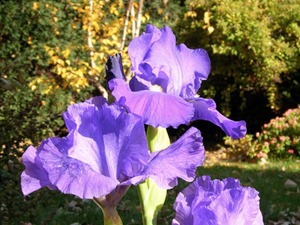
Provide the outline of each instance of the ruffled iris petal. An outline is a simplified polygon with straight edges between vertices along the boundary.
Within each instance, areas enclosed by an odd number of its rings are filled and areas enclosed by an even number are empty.
[[[224,184],[218,180],[211,181],[209,176],[204,176],[196,178],[196,180],[183,190],[178,195],[175,202],[173,207],[176,212],[176,218],[172,222],[173,225],[190,225],[194,224],[194,208],[208,205],[215,199],[215,195],[220,194],[224,187]],[[211,212],[207,212],[208,216]]]
[[[196,167],[201,166],[204,160],[205,151],[203,146],[202,137],[200,131],[193,127],[192,127],[178,140],[164,150],[152,153],[150,160],[148,164],[142,172],[136,177],[130,180],[134,184],[139,183],[145,179],[151,177],[159,187],[166,189],[169,189],[177,185],[177,178],[180,178],[190,182],[194,179],[195,175]]]
[[[89,165],[79,160],[72,158],[68,156],[68,149],[70,149],[70,144],[67,138],[59,139],[61,138],[49,138],[44,141],[41,145],[42,151],[38,153],[44,168],[48,173],[50,182],[59,189],[62,193],[69,194],[73,194],[81,198],[92,199],[94,196],[97,197],[103,196],[111,192],[119,183],[118,181],[109,177],[103,175],[94,171]]]
[[[152,25],[147,25],[146,33],[134,39],[129,46],[129,54],[133,65],[132,69],[136,76],[140,77],[139,82],[146,84],[142,80],[150,81],[152,85],[155,84],[160,85],[164,91],[170,94],[183,97],[191,97],[195,95],[201,84],[201,81],[206,79],[210,71],[210,60],[205,50],[201,49],[192,50],[187,48],[184,44],[178,45],[176,48],[176,39],[171,29],[167,26],[159,30]],[[148,40],[150,36],[154,36],[157,38],[152,38],[151,41]],[[143,43],[143,45],[139,44],[136,43]]]
[[[85,110],[91,106],[100,107],[104,106],[102,105],[107,105],[107,103],[105,99],[101,97],[95,97],[90,99],[89,99],[82,103],[77,104],[73,104],[69,106],[68,105],[67,111],[63,113],[63,117],[66,125],[69,132],[75,128],[77,123],[81,123],[81,117],[78,115],[81,115]]]
[[[192,207],[193,201],[195,197],[195,190],[192,189],[190,194],[186,195],[181,192],[177,195],[176,202],[175,202],[173,207],[176,212],[176,218],[172,220],[172,225],[189,225],[193,224],[194,218],[193,220]],[[184,189],[183,191],[190,187],[191,187],[191,185]]]
[[[28,194],[42,187],[46,186],[58,188],[61,192],[73,194],[83,198],[100,197],[108,194],[118,186],[121,182],[134,176],[147,164],[148,158],[148,149],[144,126],[139,116],[132,114],[127,114],[125,110],[119,106],[114,104],[108,106],[106,102],[100,98],[94,98],[83,103],[75,104],[69,107],[64,117],[72,130],[66,138],[51,138],[43,141],[37,152],[33,147],[28,148],[24,154],[23,159],[26,168],[22,175],[22,187],[24,194]]]
[[[139,116],[131,114],[127,114],[125,110],[116,105],[99,108],[92,106],[81,115],[81,123],[77,124],[78,128],[74,134],[74,139],[76,142],[69,153],[70,156],[81,161],[89,164],[96,171],[102,174],[119,180],[123,180],[136,174],[147,161],[148,157],[148,148],[143,124]]]
[[[37,154],[37,150],[32,146],[29,146],[25,152],[22,157],[22,162],[25,166],[25,170],[22,172],[21,177],[21,188],[24,195],[27,195],[41,188],[46,186],[51,185],[46,170],[44,169],[41,161]]]
[[[247,131],[246,125],[245,121],[234,121],[227,118],[217,111],[215,102],[211,99],[195,98],[191,99],[186,99],[189,100],[187,101],[192,103],[195,109],[195,113],[193,119],[192,117],[192,121],[199,120],[206,120],[211,122],[218,126],[229,136],[233,139],[241,138],[245,136]]]
[[[246,188],[236,188],[234,189],[229,189],[225,190],[207,207],[195,208],[194,215],[195,213],[194,219],[197,223],[204,224],[206,223],[211,224],[225,224],[223,225],[239,224],[244,225],[253,224],[257,217],[259,218],[261,214],[259,208],[259,200],[251,197],[250,191],[254,189]],[[263,224],[261,220],[259,224]]]
[[[74,144],[70,150],[68,155],[90,165],[95,171],[104,175],[118,180],[125,179],[124,177],[130,177],[136,174],[143,165],[147,163],[148,153],[147,143],[143,124],[140,117],[132,114],[127,114],[125,110],[116,105],[112,105],[110,106],[102,107],[100,111],[97,107],[91,106],[80,116],[81,123],[77,123],[77,128],[74,134]]]
[[[140,67],[145,68],[146,73],[148,76],[150,81],[152,81],[152,84],[157,84],[156,79],[166,80],[166,86],[162,86],[165,92],[174,95],[179,96],[181,91],[182,85],[183,76],[180,62],[177,53],[175,36],[172,31],[169,27],[165,27],[160,30],[161,34],[161,38],[157,41],[153,43],[151,47],[140,63]],[[140,74],[135,74],[142,78]],[[159,82],[162,83],[162,81]]]
[[[160,39],[162,34],[161,33],[159,29],[154,26],[150,25],[146,25],[146,32],[144,33],[140,36],[133,39],[130,43],[128,47],[128,53],[130,57],[132,65],[131,69],[134,73],[139,74],[146,80],[150,81],[147,77],[147,72],[152,72],[146,70],[148,69],[144,67],[140,64],[143,62],[144,58],[148,51],[152,46],[153,43]]]
[[[209,224],[207,225],[222,224],[226,225],[237,224],[246,225],[250,224],[261,225],[263,224],[262,215],[259,208],[259,198],[258,193],[255,189],[247,187],[242,187],[239,182],[239,181],[233,178],[228,178],[221,181],[219,180],[211,180],[209,176],[203,176],[197,178],[194,182],[181,192],[176,199],[174,206],[177,215],[171,224],[182,225],[192,224],[196,225],[201,224]]]
[[[177,46],[178,53],[179,51],[178,56],[181,66],[183,76],[182,87],[180,96],[184,98],[194,97],[201,85],[202,81],[207,79],[210,72],[211,66],[210,58],[207,53],[204,49],[197,49],[193,50],[188,48],[183,43]]]
[[[151,91],[147,90],[134,92],[131,91],[128,84],[124,81],[120,79],[114,79],[109,82],[109,88],[114,91],[112,93],[118,102],[126,106],[130,112],[134,113],[143,117],[143,122],[154,127],[160,126],[166,128],[170,126],[177,127],[181,124],[188,124],[193,116],[194,110],[191,104],[187,102],[183,99],[179,97],[160,92]]]

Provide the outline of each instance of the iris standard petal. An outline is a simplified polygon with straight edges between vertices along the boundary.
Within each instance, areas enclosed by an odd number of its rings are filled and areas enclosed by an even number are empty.
[[[142,91],[132,92],[126,82],[120,79],[114,79],[109,82],[109,88],[114,91],[111,93],[115,96],[116,100],[125,105],[130,112],[134,113],[143,117],[143,122],[154,127],[160,126],[166,128],[170,126],[175,128],[182,124],[188,124],[193,116],[194,114],[194,110],[192,104],[187,102],[182,98],[165,93],[146,90]]]
[[[173,207],[176,212],[176,218],[172,222],[173,225],[190,225],[194,224],[194,208],[198,206],[206,206],[210,204],[214,199],[216,194],[219,194],[223,190],[224,184],[218,180],[211,181],[210,176],[203,176],[197,178],[194,182],[180,192],[177,197]],[[203,188],[206,191],[202,191]]]
[[[209,57],[207,53],[204,49],[197,49],[193,50],[188,48],[183,43],[177,46],[178,53],[179,51],[178,56],[181,66],[183,77],[183,81],[180,96],[184,98],[187,98],[195,96],[197,92],[201,85],[202,81],[207,79],[211,69],[211,62]]]
[[[25,170],[22,172],[21,177],[21,188],[24,195],[27,195],[41,188],[46,186],[51,185],[46,170],[44,169],[41,161],[37,154],[37,150],[32,146],[29,146],[22,156],[22,162],[25,166]]]
[[[229,136],[233,139],[241,138],[245,136],[247,131],[246,125],[245,121],[234,121],[227,118],[217,111],[215,102],[211,99],[195,98],[190,98],[192,99],[187,99],[188,102],[192,103],[195,109],[195,113],[193,119],[192,117],[192,121],[199,120],[206,120],[211,122],[218,126]]]
[[[147,162],[148,156],[148,147],[143,124],[141,119],[139,116],[132,114],[127,114],[126,110],[115,104],[109,106],[106,105],[100,109],[92,105],[80,115],[80,121],[82,122],[77,124],[77,128],[74,132],[74,143],[68,154],[71,157],[79,160],[90,165],[93,170],[104,175],[118,180],[122,180],[135,175]]]
[[[228,225],[235,224],[244,225],[253,224],[256,219],[256,217],[260,217],[259,199],[251,197],[251,193],[250,192],[254,189],[248,188],[236,188],[232,189],[228,189],[223,191],[217,198],[212,201],[210,205],[206,207],[195,208],[194,213],[194,224],[217,224]],[[261,220],[259,224],[263,224]]]
[[[81,124],[81,117],[78,115],[80,115],[88,108],[92,105],[96,107],[102,107],[103,105],[107,105],[105,98],[98,96],[100,97],[96,97],[86,100],[85,102],[69,105],[66,112],[63,113],[63,117],[66,125],[69,132],[75,128],[77,123]]]
[[[204,158],[205,152],[202,139],[203,139],[199,130],[193,127],[192,127],[179,139],[164,150],[152,153],[148,164],[142,172],[137,176],[130,181],[135,184],[139,183],[145,179],[151,177],[159,187],[166,189],[169,189],[177,185],[177,178],[180,178],[190,182],[194,179],[195,175],[196,168],[202,165]]]
[[[186,195],[181,192],[177,195],[176,202],[175,202],[173,207],[176,212],[176,218],[172,220],[172,225],[189,225],[193,224],[194,219],[193,218],[192,208],[193,201],[195,197],[195,191],[197,190],[191,190],[191,193],[187,195]],[[183,190],[183,191],[187,189],[187,188]],[[191,184],[190,186],[187,187],[191,187]]]
[[[132,66],[131,70],[135,73],[140,75],[145,74],[145,75],[144,79],[147,80],[147,74],[145,70],[140,64],[144,59],[144,58],[148,51],[151,47],[153,43],[160,39],[161,35],[162,35],[159,29],[152,25],[147,25],[146,28],[146,32],[142,34],[142,35],[138,37],[133,39],[130,43],[128,47],[128,53],[130,57],[132,65]]]
[[[210,60],[205,50],[201,49],[192,50],[187,48],[184,44],[182,44],[176,47],[176,39],[171,29],[167,26],[159,30],[152,25],[147,25],[146,33],[134,39],[129,46],[129,53],[133,66],[133,71],[138,78],[138,81],[146,85],[142,80],[150,81],[152,85],[156,84],[161,86],[165,92],[174,95],[184,97],[190,97],[195,95],[200,86],[202,80],[206,80],[210,70]],[[150,40],[152,41],[147,43],[147,37],[156,35],[158,38]],[[145,47],[135,43],[146,43]]]

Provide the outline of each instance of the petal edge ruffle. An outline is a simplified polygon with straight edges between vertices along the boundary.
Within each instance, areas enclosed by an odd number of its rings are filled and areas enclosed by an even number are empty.
[[[43,187],[47,186],[51,186],[51,184],[48,178],[48,175],[45,169],[43,168],[42,163],[39,158],[37,154],[37,150],[32,146],[29,146],[25,152],[22,157],[22,162],[25,166],[25,170],[22,172],[21,177],[21,188],[24,195],[27,195]]]
[[[191,99],[187,99],[187,101],[192,103],[195,109],[195,113],[193,119],[192,117],[192,121],[199,120],[206,120],[211,122],[218,126],[229,136],[234,140],[239,138],[243,138],[246,134],[247,133],[246,122],[244,121],[234,121],[227,118],[219,112],[216,109],[216,104],[213,99],[193,98]]]
[[[180,178],[190,182],[194,180],[197,167],[201,166],[204,160],[205,151],[204,148],[201,133],[197,128],[191,127],[182,137],[172,144],[167,148],[163,150],[155,152],[150,154],[150,160],[148,164],[143,171],[141,171],[140,175],[135,177],[130,180],[131,183],[135,185],[141,182],[147,178],[152,178],[158,186],[164,189],[169,189],[177,185],[177,178]]]
[[[238,224],[245,225],[249,224],[258,225],[263,225],[263,221],[259,206],[259,199],[258,192],[253,188],[241,186],[239,180],[232,178],[227,178],[223,180],[211,180],[210,176],[204,174],[204,176],[196,178],[196,180],[181,192],[180,192],[175,201],[174,208],[176,215],[172,222],[173,225],[183,225],[214,224]]]
[[[63,193],[68,194],[73,194],[81,198],[90,199],[94,197],[98,197],[106,195],[116,188],[119,182],[109,177],[104,176],[96,172],[87,164],[76,159],[69,157],[66,150],[69,149],[68,139],[64,138],[50,138],[43,141],[41,145],[42,151],[38,153],[44,168],[47,172],[49,177],[49,181],[55,186]]]

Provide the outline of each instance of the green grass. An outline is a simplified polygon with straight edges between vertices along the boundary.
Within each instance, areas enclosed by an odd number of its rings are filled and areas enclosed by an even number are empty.
[[[288,160],[286,161],[272,161],[264,165],[249,163],[229,163],[229,162],[210,164],[206,164],[198,169],[197,176],[209,175],[214,179],[223,179],[228,177],[232,177],[240,179],[242,185],[254,187],[260,194],[261,201],[260,202],[265,224],[269,224],[269,221],[278,221],[281,217],[290,223],[288,214],[284,217],[282,212],[286,211],[295,212],[300,204],[300,195],[299,191],[300,185],[300,162],[295,160]],[[90,200],[83,200],[71,195],[64,195],[56,191],[50,191],[46,187],[24,198],[21,193],[19,187],[15,187],[15,191],[12,185],[20,185],[15,182],[7,183],[2,196],[8,196],[4,199],[1,199],[2,204],[6,204],[6,210],[1,209],[1,217],[5,218],[3,224],[19,224],[31,222],[33,224],[70,224],[74,223],[85,224],[103,224],[102,211]],[[131,187],[118,205],[118,211],[124,223],[130,225],[141,224],[141,217],[138,197],[137,192],[135,187]],[[172,208],[176,197],[179,192],[189,184],[180,180],[178,186],[168,192],[167,200],[158,217],[158,224],[170,224],[175,215],[175,213]],[[297,183],[297,188],[291,188],[284,186],[288,178]],[[3,195],[7,190],[8,194]]]

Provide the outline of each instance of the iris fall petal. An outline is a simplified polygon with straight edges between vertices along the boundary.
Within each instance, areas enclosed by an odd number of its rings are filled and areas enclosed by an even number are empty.
[[[170,126],[177,127],[181,124],[188,124],[193,116],[194,114],[194,109],[191,103],[186,102],[185,100],[179,97],[165,93],[146,90],[134,92],[130,90],[129,85],[124,81],[120,79],[114,79],[109,82],[109,86],[111,90],[117,101],[126,106],[130,112],[134,113],[143,117],[143,122],[154,127],[160,126],[166,128]]]
[[[152,153],[151,154],[150,160],[146,168],[137,176],[130,180],[134,184],[139,183],[149,177],[153,179],[157,185],[164,189],[168,189],[172,188],[177,185],[177,178],[185,179],[183,180],[190,182],[194,180],[196,168],[202,165],[204,158],[205,152],[200,131],[193,127],[191,127],[183,136],[167,148],[164,150]]]
[[[231,120],[224,116],[216,110],[216,106],[215,102],[211,99],[196,98],[188,99],[188,101],[192,103],[195,109],[195,113],[193,119],[192,117],[192,121],[199,120],[206,120],[211,122],[218,126],[229,136],[233,139],[241,138],[244,137],[247,131],[246,125],[245,121],[235,121]]]
[[[37,151],[33,146],[29,146],[25,152],[22,157],[22,162],[25,166],[25,170],[22,172],[21,177],[21,188],[24,195],[27,195],[41,188],[46,186],[51,185],[47,173],[43,167],[39,157],[37,155]]]

